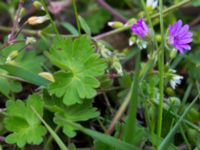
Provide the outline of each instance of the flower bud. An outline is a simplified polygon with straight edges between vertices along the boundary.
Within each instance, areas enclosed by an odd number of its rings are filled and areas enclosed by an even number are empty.
[[[5,62],[7,63],[5,64],[9,64],[14,65],[17,63],[13,60],[9,60]]]
[[[161,42],[161,38],[162,39],[160,34],[157,34],[155,37],[157,42]]]
[[[177,51],[174,47],[170,53],[170,58],[173,59],[175,58],[177,54]]]
[[[40,72],[38,75],[50,81],[55,82],[55,80],[52,74],[48,72]]]
[[[11,52],[6,59],[6,63],[11,63],[13,60],[14,59],[18,56],[19,52],[16,50],[15,50]],[[13,63],[12,62],[12,64],[13,64]]]
[[[131,46],[136,43],[137,38],[135,36],[131,36],[129,39],[129,46]]]
[[[122,22],[116,21],[112,21],[114,22],[108,22],[108,26],[109,26],[115,29],[122,27],[124,24]]]
[[[26,11],[24,7],[23,6],[20,10],[20,15],[21,17],[24,16]]]
[[[166,93],[170,96],[174,95],[174,90],[172,88],[168,87],[166,89]]]
[[[123,72],[122,67],[119,61],[114,61],[112,65],[112,67],[116,70],[119,75],[123,75]]]
[[[33,5],[36,9],[40,9],[44,10],[43,6],[42,5],[39,1],[35,1],[34,0]]]
[[[179,98],[175,97],[170,97],[170,105],[173,106],[180,106],[181,103]]]
[[[46,16],[33,16],[29,18],[28,17],[27,23],[31,25],[35,25],[44,23],[45,21],[49,20],[49,18],[46,14]]]
[[[25,43],[26,45],[35,43],[36,41],[37,40],[33,37],[27,37]]]
[[[134,24],[137,20],[138,19],[132,18],[129,20],[127,21],[131,24]]]
[[[110,58],[112,56],[112,52],[108,49],[104,47],[100,49],[102,50],[100,51],[102,56],[102,57],[106,58]]]

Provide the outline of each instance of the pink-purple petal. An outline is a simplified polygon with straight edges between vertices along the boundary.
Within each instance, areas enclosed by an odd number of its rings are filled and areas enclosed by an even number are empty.
[[[134,33],[141,38],[143,38],[149,34],[149,29],[145,22],[143,18],[142,18],[138,20],[137,19],[136,23],[133,24],[131,28]]]
[[[187,25],[182,26],[182,22],[183,21],[179,20],[173,24],[169,26],[168,31],[169,29],[169,34],[168,43],[179,51],[180,53],[184,53],[186,49],[187,50],[191,50],[191,46],[188,44],[192,42],[192,38],[193,34],[190,32],[189,31],[189,25],[185,24]]]

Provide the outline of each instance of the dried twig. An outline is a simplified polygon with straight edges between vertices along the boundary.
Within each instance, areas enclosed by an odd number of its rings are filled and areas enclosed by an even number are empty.
[[[110,12],[112,16],[116,18],[118,20],[124,23],[128,22],[127,21],[127,19],[126,18],[122,16],[110,6],[103,0],[97,0],[97,4],[98,3],[109,12]]]
[[[18,9],[16,14],[16,18],[11,32],[8,37],[8,42],[7,40],[8,45],[10,42],[11,44],[14,39],[15,41],[15,34],[19,23],[20,17],[20,12],[23,6],[24,2],[24,0],[20,0],[18,5]]]

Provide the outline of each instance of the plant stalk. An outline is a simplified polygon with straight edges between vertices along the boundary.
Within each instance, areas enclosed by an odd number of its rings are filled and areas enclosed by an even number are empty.
[[[131,96],[131,100],[128,113],[128,119],[126,124],[125,125],[125,141],[131,144],[134,144],[134,141],[133,141],[135,134],[137,122],[136,116],[137,112],[138,98],[139,89],[140,73],[140,51],[137,56],[136,64],[135,73],[134,81],[132,81],[132,87],[133,87],[131,92],[132,92]]]
[[[162,130],[163,108],[164,91],[164,44],[165,40],[164,35],[164,30],[163,13],[163,0],[159,0],[160,14],[160,22],[161,38],[161,46],[159,50],[158,49],[159,55],[158,59],[159,75],[159,87],[160,91],[159,91],[160,93],[159,98],[158,115],[157,132],[158,137],[160,138],[161,136]]]
[[[78,30],[79,36],[81,35],[81,31],[80,24],[78,17],[78,13],[76,5],[75,0],[72,0],[73,7],[76,20],[76,22]]]

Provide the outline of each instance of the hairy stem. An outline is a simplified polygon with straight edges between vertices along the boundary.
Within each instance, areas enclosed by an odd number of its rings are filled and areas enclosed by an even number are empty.
[[[159,53],[158,58],[159,74],[159,87],[160,91],[158,92],[160,92],[159,99],[159,103],[158,116],[157,133],[157,134],[159,138],[161,137],[162,127],[163,108],[164,91],[164,41],[165,43],[164,35],[164,31],[163,14],[163,1],[161,0],[159,0],[160,14],[160,22],[161,38],[161,47],[159,51],[158,49]]]

